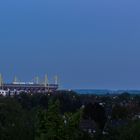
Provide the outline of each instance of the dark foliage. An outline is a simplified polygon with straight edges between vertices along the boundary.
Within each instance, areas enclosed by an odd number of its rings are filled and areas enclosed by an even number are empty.
[[[125,93],[119,96],[115,96],[107,95],[103,96],[87,95],[79,95],[74,92],[70,91],[59,91],[52,94],[29,94],[25,93],[11,97],[0,97],[0,140],[51,140],[112,140],[130,140],[132,139],[139,140],[140,136],[140,122],[138,118],[140,111],[140,95],[132,96],[127,93]],[[94,121],[98,127],[96,133],[92,134],[80,128],[80,124],[83,119],[87,120],[88,123]],[[97,102],[101,102],[105,103],[104,106],[101,105]],[[105,115],[112,115],[109,117]],[[108,133],[101,133],[105,131]]]
[[[103,130],[106,120],[107,119],[106,116],[104,107],[103,107],[97,103],[91,104],[93,103],[90,103],[86,105],[84,109],[83,116],[84,119],[89,119],[93,120],[98,124],[99,128],[99,129]]]

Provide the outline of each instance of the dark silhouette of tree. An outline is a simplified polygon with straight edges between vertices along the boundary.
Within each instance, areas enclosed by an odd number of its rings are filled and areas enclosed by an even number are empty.
[[[32,121],[29,114],[25,111],[22,108],[14,99],[8,98],[0,98],[0,139],[3,140],[11,140],[9,139],[16,140],[23,140],[27,139],[28,140],[32,140],[33,138],[33,126]]]
[[[122,106],[118,105],[115,105],[112,110],[112,119],[127,119],[128,117],[128,111],[127,107]]]
[[[83,135],[82,131],[79,128],[80,119],[81,115],[81,111],[73,114],[71,113],[67,113],[63,115],[60,112],[59,106],[59,102],[58,100],[54,102],[53,101],[49,102],[48,110],[40,110],[38,113],[37,117],[36,132],[36,139],[39,140],[48,140],[46,139],[55,140],[81,140],[81,139]]]
[[[85,119],[89,119],[93,120],[98,124],[99,128],[99,129],[103,130],[106,120],[106,116],[104,107],[103,107],[97,103],[91,104],[93,103],[90,103],[86,105],[83,113],[83,118]]]

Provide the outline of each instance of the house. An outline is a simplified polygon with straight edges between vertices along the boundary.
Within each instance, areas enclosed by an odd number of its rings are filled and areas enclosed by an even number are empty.
[[[80,129],[88,133],[92,134],[96,133],[97,128],[97,124],[92,120],[83,120],[85,119],[81,120],[80,125]]]
[[[0,95],[2,96],[6,96],[7,95],[7,91],[0,89]]]

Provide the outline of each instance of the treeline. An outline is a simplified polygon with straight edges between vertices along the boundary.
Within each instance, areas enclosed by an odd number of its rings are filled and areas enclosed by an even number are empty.
[[[94,95],[79,95],[73,92],[61,91],[56,92],[51,95],[47,94],[29,94],[23,93],[19,95],[12,97],[0,97],[0,140],[128,140],[132,139],[137,140],[140,138],[140,123],[139,119],[133,120],[128,119],[129,114],[125,107],[117,104],[111,111],[108,111],[109,106],[112,107],[114,101],[112,97],[106,96],[98,97]],[[129,101],[128,94],[122,94],[119,99],[115,99],[115,102],[119,100],[121,102],[125,100]],[[115,122],[123,121],[124,125],[115,125],[115,128],[110,124],[114,120],[119,120]],[[99,103],[105,103],[105,105]],[[137,101],[139,101],[137,96]]]

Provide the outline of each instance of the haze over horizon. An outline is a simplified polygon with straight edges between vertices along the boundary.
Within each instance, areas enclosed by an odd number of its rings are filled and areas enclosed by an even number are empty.
[[[16,0],[1,0],[0,3],[0,73],[2,73],[5,81],[11,81],[15,75],[24,81],[30,81],[35,75],[43,76],[46,72],[51,79],[54,75],[58,75],[60,79],[60,87],[65,88],[74,88],[111,89],[140,89],[140,38],[140,7],[139,9],[140,1],[136,0],[119,0],[115,1],[109,0],[104,1],[94,0],[72,0],[68,1],[64,0],[26,0],[22,1]]]

